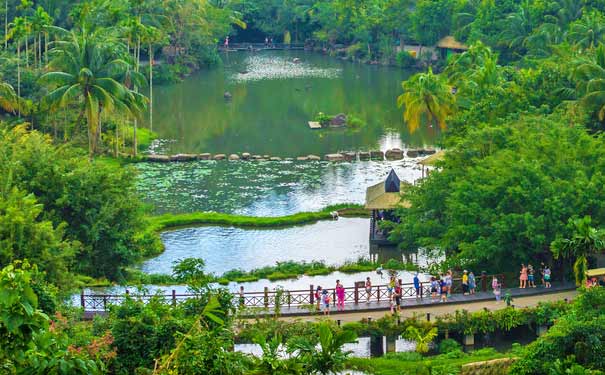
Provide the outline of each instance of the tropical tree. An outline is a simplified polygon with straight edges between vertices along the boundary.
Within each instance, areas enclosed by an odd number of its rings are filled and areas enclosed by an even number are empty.
[[[43,53],[42,46],[42,40],[44,36],[44,45],[46,50],[48,42],[48,27],[52,25],[53,20],[47,12],[40,6],[38,6],[33,14],[30,18],[32,32],[34,33],[34,66],[37,62],[38,67],[42,68],[42,57]]]
[[[570,43],[579,45],[583,48],[594,48],[601,42],[603,42],[605,35],[605,16],[600,12],[594,11],[583,15],[584,16],[570,25],[567,37]]]
[[[342,370],[345,362],[350,352],[343,351],[344,344],[355,342],[357,338],[355,332],[346,330],[340,331],[334,331],[327,322],[318,323],[317,330],[319,341],[319,349],[316,345],[316,341],[312,340],[304,339],[296,341],[290,344],[288,350],[293,353],[298,352],[297,356],[300,361],[305,364],[308,373],[330,374]]]
[[[444,76],[434,74],[429,66],[428,72],[416,74],[406,81],[402,82],[403,93],[398,97],[397,101],[398,107],[405,107],[403,117],[408,126],[409,130],[413,132],[418,129],[424,115],[431,126],[438,124],[442,129],[446,129],[446,119],[455,110],[455,98],[452,92],[452,88],[448,85]]]
[[[123,47],[118,41],[109,42],[100,40],[102,36],[95,34],[77,33],[72,31],[69,35],[67,40],[55,42],[51,52],[53,57],[49,65],[51,72],[45,74],[40,78],[41,82],[46,84],[53,88],[43,99],[44,103],[48,105],[50,109],[65,107],[76,102],[81,108],[76,125],[85,117],[88,125],[89,157],[93,158],[96,151],[101,132],[101,115],[117,112],[125,113],[136,117],[140,115],[146,103],[145,98],[131,90],[124,83],[120,82],[120,77],[124,77],[130,70],[130,65],[122,59],[119,52]]]
[[[437,328],[433,327],[428,327],[424,329],[415,327],[410,325],[405,332],[405,337],[410,340],[414,341],[416,344],[416,352],[421,353],[427,353],[430,349],[429,345],[437,336]]]
[[[587,56],[576,60],[575,62],[577,66],[573,73],[573,77],[576,82],[576,96],[580,98],[580,102],[585,108],[589,109],[592,113],[596,113],[600,121],[605,121],[605,45],[599,43],[598,47]]]
[[[20,98],[21,96],[21,41],[27,38],[27,23],[25,17],[16,17],[11,24],[11,27],[6,38],[16,40],[17,60],[17,97]],[[21,117],[21,106],[17,107],[18,116]]]
[[[9,84],[5,82],[0,82],[0,106],[4,111],[14,113],[19,106],[19,100],[17,95],[13,87]]]
[[[605,230],[592,227],[592,220],[590,216],[585,216],[581,219],[569,219],[569,225],[573,227],[573,235],[569,238],[559,238],[552,242],[551,249],[555,258],[563,258],[575,260],[573,266],[576,284],[577,286],[581,286],[586,278],[586,272],[588,268],[588,257],[604,250],[605,250]]]

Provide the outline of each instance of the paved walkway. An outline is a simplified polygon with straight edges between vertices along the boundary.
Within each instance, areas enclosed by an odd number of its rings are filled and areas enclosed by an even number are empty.
[[[402,300],[401,316],[425,315],[429,312],[432,316],[436,316],[454,312],[463,309],[470,311],[475,311],[485,308],[496,310],[506,307],[504,301],[496,302],[492,292],[479,292],[474,295],[465,296],[461,294],[455,294],[450,297],[447,302],[442,303],[439,299],[423,298],[409,298]],[[577,293],[575,285],[571,284],[558,284],[549,289],[539,288],[522,289],[516,288],[505,289],[504,293],[509,292],[513,297],[512,304],[518,307],[536,306],[539,302],[573,299]],[[330,315],[334,320],[349,321],[358,321],[366,317],[378,318],[383,316],[391,310],[388,301],[372,302],[373,303],[346,304],[344,311],[338,311],[332,305]],[[315,320],[324,314],[311,313],[308,309],[302,309],[298,307],[283,307],[281,315],[281,319],[306,318],[302,320]]]

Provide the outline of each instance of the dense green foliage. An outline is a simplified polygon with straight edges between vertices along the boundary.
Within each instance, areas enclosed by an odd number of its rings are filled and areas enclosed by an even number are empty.
[[[73,284],[73,277],[69,273],[80,273],[98,277],[116,279],[120,277],[120,269],[160,246],[154,232],[147,232],[143,209],[134,189],[134,176],[129,169],[109,166],[102,163],[89,163],[82,153],[68,147],[56,147],[52,145],[50,139],[34,132],[30,133],[20,126],[12,130],[0,129],[0,173],[2,177],[0,208],[1,235],[0,264],[4,266],[17,259],[27,258],[36,263],[41,271],[46,271],[48,280],[63,285]]]

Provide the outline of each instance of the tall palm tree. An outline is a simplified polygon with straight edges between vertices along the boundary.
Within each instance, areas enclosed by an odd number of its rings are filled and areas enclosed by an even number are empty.
[[[45,47],[47,43],[48,27],[51,26],[53,21],[49,14],[40,6],[38,6],[33,14],[30,19],[32,31],[34,34],[34,66],[37,62],[38,67],[42,68],[42,40],[44,35],[45,41]]]
[[[574,266],[574,272],[576,281],[576,285],[581,286],[586,277],[586,273],[588,266],[588,257],[604,250],[605,250],[605,231],[601,229],[597,229],[591,226],[591,216],[586,216],[580,219],[570,220],[574,228],[574,232],[570,238],[561,238],[554,241],[551,246],[555,258],[563,257],[569,259],[575,259]]]
[[[27,37],[27,23],[25,17],[17,17],[12,21],[11,27],[7,36],[7,39],[11,39],[15,40],[16,44],[17,56],[17,97],[21,98],[21,40]],[[17,111],[19,118],[21,115],[21,105],[17,105]]]
[[[49,64],[50,72],[43,75],[39,80],[53,89],[43,98],[43,102],[51,109],[65,107],[71,104],[78,104],[81,108],[76,125],[85,117],[87,122],[89,145],[89,156],[92,160],[96,152],[101,130],[101,115],[119,112],[134,116],[140,116],[145,100],[118,80],[129,68],[129,64],[116,53],[121,49],[118,44],[100,40],[96,34],[70,32],[68,40],[55,42],[50,52],[53,57]]]
[[[417,130],[424,116],[431,125],[438,124],[442,129],[446,129],[446,118],[455,110],[455,98],[452,92],[452,87],[448,85],[445,77],[433,73],[430,66],[427,73],[419,73],[411,77],[409,80],[402,82],[403,93],[397,98],[397,103],[399,107],[405,107],[403,117],[407,124],[411,133]]]
[[[589,54],[575,61],[576,67],[573,74],[573,78],[576,82],[576,97],[580,98],[580,103],[597,115],[600,121],[605,121],[605,45],[599,44],[597,48]]]

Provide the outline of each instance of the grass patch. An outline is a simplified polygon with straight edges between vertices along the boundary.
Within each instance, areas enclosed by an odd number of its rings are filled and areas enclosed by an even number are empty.
[[[225,225],[239,227],[256,227],[261,228],[290,226],[301,224],[312,223],[321,220],[332,219],[331,212],[338,211],[341,216],[352,217],[365,217],[369,216],[369,211],[364,209],[360,204],[342,204],[338,205],[329,206],[318,212],[305,212],[279,217],[259,217],[227,214],[223,213],[209,212],[200,212],[177,214],[166,214],[149,218],[151,225],[153,229],[159,231],[171,228],[200,225]]]

